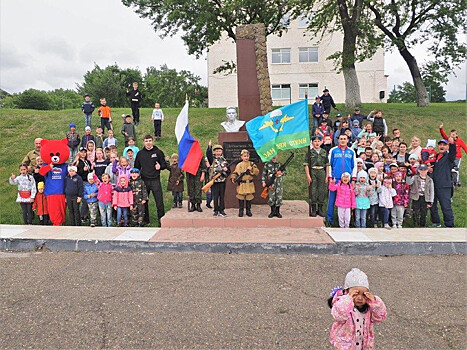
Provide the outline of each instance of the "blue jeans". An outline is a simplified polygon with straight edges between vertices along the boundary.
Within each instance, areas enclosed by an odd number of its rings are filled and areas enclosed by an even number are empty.
[[[84,113],[85,123],[85,127],[88,126],[92,128],[91,124],[92,114],[88,114]]]
[[[99,208],[101,219],[101,223],[103,227],[111,227],[112,225],[112,202],[106,203],[99,202]]]
[[[334,205],[335,203],[336,195],[336,191],[329,191],[328,201],[327,212],[327,217],[326,215],[327,221],[331,224],[333,224]]]
[[[124,225],[127,226],[128,226],[129,222],[129,207],[118,207],[117,210],[117,223],[121,224],[120,223],[122,218],[122,214],[123,216]]]
[[[380,211],[383,224],[384,225],[388,224],[390,211],[391,209],[383,207],[380,207]]]
[[[359,228],[366,228],[366,221],[367,209],[355,209],[355,213],[356,227]]]
[[[183,192],[180,192],[172,191],[173,196],[173,200],[174,204],[181,203],[182,203],[183,199]]]

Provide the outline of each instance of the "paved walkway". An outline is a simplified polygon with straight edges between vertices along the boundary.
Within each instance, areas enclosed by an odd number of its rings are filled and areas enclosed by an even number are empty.
[[[465,228],[448,229],[444,228],[407,229],[356,229],[324,228],[266,227],[248,227],[240,229],[235,227],[189,227],[157,228],[137,228],[69,227],[6,225],[0,225],[0,250],[32,250],[44,247],[55,250],[106,251],[165,251],[244,252],[313,253],[329,253],[390,255],[405,254],[449,254],[466,252],[467,232]]]

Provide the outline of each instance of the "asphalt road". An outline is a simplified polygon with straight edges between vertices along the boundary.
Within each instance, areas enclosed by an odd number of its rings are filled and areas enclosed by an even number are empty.
[[[80,253],[66,252],[10,253],[0,252],[0,348],[52,348],[57,349],[92,348],[225,349],[329,349],[328,337],[332,320],[326,300],[331,288],[342,283],[346,273],[353,267],[359,267],[369,275],[371,290],[385,301],[389,312],[386,321],[375,326],[376,349],[466,349],[466,256],[396,256],[392,257],[301,255],[166,253]]]

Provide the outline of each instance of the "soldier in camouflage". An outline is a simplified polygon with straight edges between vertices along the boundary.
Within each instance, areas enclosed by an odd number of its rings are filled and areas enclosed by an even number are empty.
[[[215,145],[213,148],[214,155],[212,164],[211,165],[209,173],[211,180],[215,175],[220,174],[220,176],[215,180],[213,186],[211,187],[213,202],[214,200],[214,211],[213,216],[226,217],[224,199],[226,184],[225,185],[226,178],[230,173],[230,169],[227,168],[228,164],[226,160],[223,156],[223,147],[220,145]]]
[[[129,184],[132,190],[133,194],[133,208],[131,211],[132,222],[133,226],[144,226],[143,224],[145,209],[145,204],[148,198],[146,187],[143,181],[140,177],[140,170],[136,168],[132,168],[130,172],[130,179]]]
[[[281,165],[278,161],[278,157],[277,155],[269,161],[264,164],[262,176],[262,186],[265,187],[268,180],[274,176],[275,178],[272,188],[268,188],[268,204],[271,208],[271,213],[267,216],[270,218],[275,217],[282,218],[282,215],[280,213],[280,207],[282,203],[283,190],[282,179],[283,176],[286,175],[286,171],[283,172],[279,170],[280,165]]]
[[[187,184],[189,200],[189,204],[188,211],[191,212],[195,211],[202,212],[201,204],[202,202],[202,188],[205,178],[206,168],[206,164],[203,156],[202,158],[197,172],[195,175],[193,175],[187,172],[186,174],[187,180]]]
[[[326,151],[321,148],[322,141],[320,136],[313,136],[312,141],[308,150],[304,164],[309,190],[309,195],[310,207],[309,216],[316,217],[317,215],[324,217],[325,215],[323,207],[327,192],[327,185],[329,173],[329,160]]]

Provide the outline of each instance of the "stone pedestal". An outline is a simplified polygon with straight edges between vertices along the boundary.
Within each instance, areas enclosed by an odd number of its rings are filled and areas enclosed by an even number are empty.
[[[248,149],[250,152],[250,160],[254,162],[257,165],[260,172],[253,180],[256,192],[253,204],[266,204],[268,199],[263,199],[260,195],[262,191],[261,180],[261,176],[263,169],[263,164],[260,158],[255,151],[246,131],[241,131],[237,132],[229,132],[231,133],[223,132],[218,134],[218,143],[224,147],[224,155],[229,163],[230,162],[236,159],[241,162],[240,155],[241,149]],[[238,200],[236,197],[236,185],[231,182],[229,177],[226,183],[225,204],[226,208],[238,208]],[[235,168],[235,163],[231,167],[231,171],[233,172]]]

